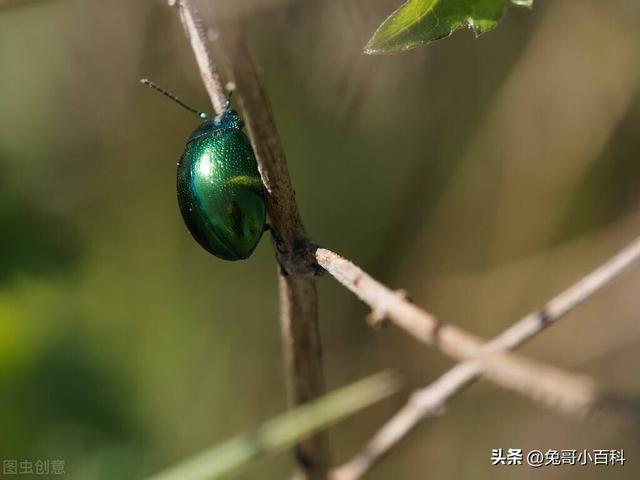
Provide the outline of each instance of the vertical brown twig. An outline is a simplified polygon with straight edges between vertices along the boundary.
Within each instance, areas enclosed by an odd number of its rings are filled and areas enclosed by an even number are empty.
[[[318,313],[314,263],[306,248],[307,238],[297,207],[287,168],[286,159],[268,102],[263,91],[255,65],[237,24],[229,24],[220,34],[246,118],[248,130],[253,142],[262,178],[266,189],[268,210],[271,226],[276,233],[276,252],[280,265],[279,274],[281,325],[290,400],[293,405],[300,405],[320,396],[325,392],[321,346],[318,325]],[[302,442],[297,448],[298,460],[308,479],[325,479],[329,466],[328,444],[325,432]]]
[[[304,404],[324,394],[325,390],[321,354],[314,263],[306,248],[307,238],[297,207],[287,168],[286,159],[268,102],[261,85],[255,64],[245,44],[238,24],[214,25],[221,35],[221,43],[237,88],[247,126],[255,151],[266,192],[267,205],[271,227],[277,239],[274,243],[279,265],[278,271],[280,294],[281,325],[287,373],[290,402],[294,405]],[[206,33],[197,12],[189,0],[170,0],[169,4],[177,7],[187,36],[190,41],[203,81],[216,112],[221,112],[226,97],[222,82],[206,41]],[[320,433],[302,442],[296,449],[298,461],[304,477],[313,480],[325,479],[329,468],[328,444],[325,433]]]

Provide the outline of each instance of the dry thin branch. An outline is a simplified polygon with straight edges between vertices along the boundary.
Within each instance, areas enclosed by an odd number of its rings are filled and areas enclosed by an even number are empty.
[[[177,8],[186,36],[190,42],[195,58],[197,62],[203,83],[206,89],[216,113],[220,113],[223,109],[227,96],[219,73],[208,46],[206,36],[206,32],[202,24],[201,19],[197,11],[188,0],[169,0],[169,5]]]
[[[355,480],[360,478],[378,462],[412,430],[424,419],[438,414],[443,410],[447,402],[479,378],[482,373],[482,366],[477,360],[470,360],[457,365],[428,386],[413,393],[406,405],[393,416],[355,457],[336,470],[330,477],[334,480]],[[514,349],[541,332],[547,327],[574,309],[592,295],[610,283],[640,259],[640,238],[637,238],[608,261],[553,298],[540,310],[527,315],[485,345],[482,352]]]
[[[442,323],[432,315],[408,301],[405,294],[400,294],[391,290],[367,274],[351,262],[324,248],[319,248],[314,252],[319,265],[371,307],[375,317],[388,319],[423,343],[435,345],[442,351],[455,359],[462,360],[474,358],[483,375],[498,385],[517,391],[551,407],[573,416],[582,417],[592,410],[599,396],[595,382],[585,376],[569,373],[557,368],[543,365],[509,352],[493,348],[485,349],[483,340],[460,328],[449,324]]]
[[[296,204],[283,150],[268,102],[261,86],[256,67],[250,55],[237,25],[216,25],[217,30],[225,30],[221,39],[245,114],[245,118],[266,192],[267,207],[272,228],[278,238],[275,249],[279,264],[281,325],[287,370],[289,396],[293,405],[301,405],[325,394],[318,320],[317,298],[313,262],[306,249],[300,247],[307,244],[306,235]],[[216,112],[220,112],[226,99],[224,88],[206,40],[206,32],[192,3],[187,0],[171,0],[169,4],[177,7],[187,36],[190,41],[203,81]],[[296,448],[298,462],[302,468],[304,477],[313,480],[325,480],[329,467],[328,441],[324,431],[302,442]]]
[[[220,75],[211,55],[211,51],[207,43],[207,35],[197,10],[193,6],[188,0],[169,0],[169,5],[176,7],[184,28],[184,32],[191,44],[191,48],[196,59],[204,87],[209,95],[214,110],[219,114],[224,108],[224,103],[227,98]]]

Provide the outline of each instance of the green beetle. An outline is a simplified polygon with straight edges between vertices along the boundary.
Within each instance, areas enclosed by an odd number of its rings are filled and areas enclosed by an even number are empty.
[[[143,83],[155,89],[203,119],[202,123],[190,136],[178,165],[177,174],[177,195],[179,207],[185,224],[196,241],[207,251],[220,258],[234,261],[248,258],[254,251],[263,233],[267,229],[265,196],[254,153],[249,140],[242,130],[244,125],[228,99],[223,111],[213,119],[208,119],[207,115],[184,104],[176,97],[144,78]]]

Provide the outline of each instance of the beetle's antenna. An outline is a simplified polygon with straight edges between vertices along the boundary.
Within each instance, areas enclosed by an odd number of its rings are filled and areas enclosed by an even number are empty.
[[[236,87],[235,83],[231,81],[227,83],[225,87],[226,87],[227,95],[225,103],[224,110],[231,110],[231,98],[236,88]]]
[[[233,90],[229,90],[227,94],[227,97],[225,102],[224,109],[225,111],[230,110],[231,110],[231,97],[233,93]]]
[[[157,91],[164,96],[172,100],[179,105],[185,109],[195,114],[202,119],[205,120],[209,117],[206,113],[199,111],[189,106],[180,100],[178,97],[163,89],[154,83],[147,79],[144,78],[139,81],[143,84]]]

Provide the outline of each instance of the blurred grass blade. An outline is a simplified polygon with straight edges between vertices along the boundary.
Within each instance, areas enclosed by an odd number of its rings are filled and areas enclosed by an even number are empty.
[[[469,27],[478,35],[491,30],[495,27],[503,16],[509,2],[521,6],[531,7],[534,0],[409,0],[387,18],[377,30],[364,49],[366,54],[380,54],[404,51],[448,36],[460,28]]]
[[[243,433],[222,444],[193,457],[151,478],[150,480],[211,480],[224,478],[244,467],[260,456],[280,451],[299,440],[332,423],[357,412],[397,391],[400,383],[396,374],[386,371],[366,378],[330,393],[319,399],[285,413],[269,421],[253,432]]]

